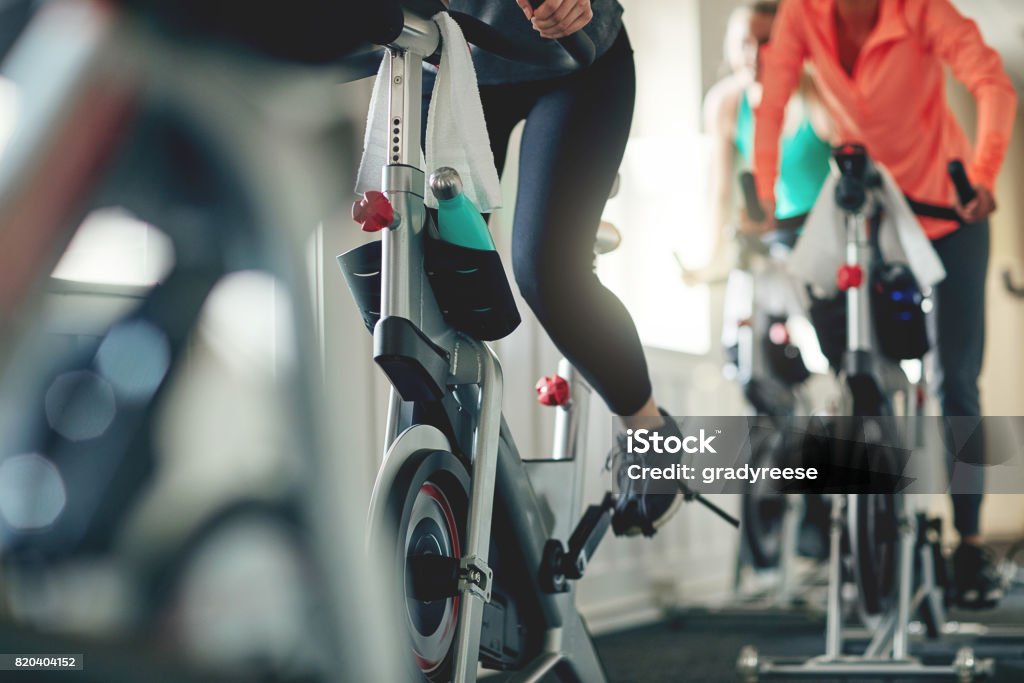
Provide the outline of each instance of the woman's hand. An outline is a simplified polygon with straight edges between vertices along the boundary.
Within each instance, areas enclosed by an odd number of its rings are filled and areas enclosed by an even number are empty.
[[[968,224],[976,224],[986,219],[996,210],[997,206],[993,194],[988,188],[979,185],[975,188],[976,198],[965,206],[961,205],[958,200],[956,209],[961,218]]]
[[[774,199],[761,199],[760,203],[765,216],[765,220],[758,222],[754,221],[749,215],[745,207],[740,209],[740,232],[749,235],[763,235],[774,231],[777,227],[777,221],[775,217],[776,205]]]
[[[530,4],[529,0],[515,0],[532,24],[542,37],[550,39],[558,39],[574,34],[591,22],[593,16],[590,0],[545,0],[541,6],[535,9]]]

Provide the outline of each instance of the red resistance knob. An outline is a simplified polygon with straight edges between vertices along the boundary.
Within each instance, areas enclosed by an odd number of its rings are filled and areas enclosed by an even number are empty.
[[[842,291],[846,291],[852,288],[858,288],[863,284],[864,276],[862,268],[857,265],[843,264],[838,270],[836,280],[837,287]]]
[[[547,406],[564,406],[568,404],[570,400],[570,387],[567,380],[557,375],[549,377],[544,377],[537,382],[536,389],[538,402]]]
[[[355,221],[361,224],[362,231],[369,232],[375,232],[391,226],[394,221],[394,210],[390,202],[383,193],[376,191],[369,191],[364,194],[361,200],[353,204],[352,211],[352,216]]]
[[[784,323],[780,322],[776,322],[771,325],[769,329],[769,340],[777,346],[786,346],[790,344],[790,337],[788,329]]]

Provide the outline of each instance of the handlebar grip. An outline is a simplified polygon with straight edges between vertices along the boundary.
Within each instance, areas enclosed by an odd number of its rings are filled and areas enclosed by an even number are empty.
[[[562,47],[574,60],[582,68],[588,67],[595,61],[596,55],[596,49],[591,38],[581,30],[573,34],[557,40]],[[531,7],[535,10],[544,4],[544,0],[530,0]]]
[[[747,213],[751,220],[759,223],[765,220],[767,217],[758,197],[756,184],[754,175],[750,171],[746,171],[740,174],[739,179],[743,195]]]
[[[565,50],[577,63],[582,68],[589,67],[595,61],[596,55],[596,48],[590,37],[581,30],[576,33],[561,39],[558,42]]]
[[[949,162],[948,167],[948,174],[954,185],[961,205],[965,206],[975,199],[977,194],[967,175],[966,171],[963,164],[960,160],[954,160]]]

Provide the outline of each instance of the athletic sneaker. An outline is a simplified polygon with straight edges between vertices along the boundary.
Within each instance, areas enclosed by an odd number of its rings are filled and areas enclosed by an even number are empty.
[[[953,554],[953,567],[957,606],[968,609],[987,609],[995,607],[1002,598],[1004,593],[1003,581],[993,553],[990,549],[976,545],[962,543]]]
[[[627,437],[624,433],[618,435],[608,461],[617,480],[618,499],[612,521],[613,532],[620,536],[653,535],[676,511],[683,500],[681,491],[674,494],[648,492],[652,482],[646,479],[638,480],[630,479],[627,474],[628,466],[635,464],[645,464],[649,466],[667,466],[679,462],[679,455],[643,455],[629,453],[627,449]],[[662,408],[658,410],[665,419],[663,426],[651,430],[666,438],[673,436],[682,439],[678,426]]]

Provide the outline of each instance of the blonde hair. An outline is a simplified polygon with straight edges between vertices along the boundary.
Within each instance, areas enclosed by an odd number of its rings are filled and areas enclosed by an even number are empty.
[[[759,0],[737,7],[730,15],[723,43],[723,55],[724,63],[729,71],[734,71],[737,64],[743,64],[743,47],[749,30],[751,17],[755,14],[763,14],[775,16],[778,9],[779,0]]]

